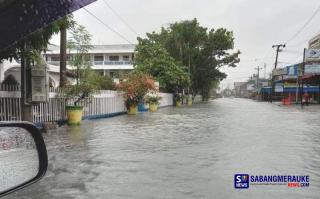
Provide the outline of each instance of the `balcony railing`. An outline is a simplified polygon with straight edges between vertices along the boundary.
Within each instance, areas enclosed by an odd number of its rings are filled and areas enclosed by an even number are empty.
[[[134,63],[131,61],[94,61],[90,64],[95,65],[131,65]],[[59,66],[60,64],[60,62],[58,61],[47,61],[48,64],[55,65]],[[67,62],[68,64],[70,63],[68,62]]]
[[[104,65],[130,65],[134,63],[131,61],[104,61]]]

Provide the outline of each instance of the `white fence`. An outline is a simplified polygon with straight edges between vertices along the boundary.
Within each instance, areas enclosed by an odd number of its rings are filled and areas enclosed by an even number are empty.
[[[171,106],[173,105],[173,94],[169,93],[159,93],[160,98],[161,97],[160,101],[160,105],[158,106],[162,107]]]
[[[126,111],[121,93],[115,91],[103,90],[98,93],[94,95],[85,102],[81,104],[84,107],[83,118],[87,119],[94,118],[105,117],[122,113]],[[32,114],[34,123],[39,123],[55,121],[64,120],[66,119],[66,115],[65,106],[67,105],[65,99],[57,96],[57,92],[60,90],[50,90],[49,97],[49,102],[45,103],[41,103],[37,105],[32,105]],[[4,89],[0,88],[0,121],[17,120],[21,120],[21,108],[20,93],[19,88]],[[173,105],[173,95],[168,93],[162,93],[158,94],[163,98],[160,101],[160,107],[170,106]]]
[[[122,113],[126,111],[123,101],[122,95],[116,91],[101,91],[101,94],[96,94],[92,97],[88,98],[86,101],[79,104],[84,107],[83,116],[85,118],[105,117],[113,114]],[[33,106],[33,123],[39,123],[52,121],[65,120],[66,116],[65,106],[72,103],[72,98],[67,105],[65,98],[57,97],[56,93],[50,93],[49,103],[42,103]]]

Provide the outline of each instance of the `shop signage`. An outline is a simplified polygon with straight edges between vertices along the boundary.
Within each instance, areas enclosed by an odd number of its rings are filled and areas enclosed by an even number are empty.
[[[283,84],[281,83],[276,83],[275,86],[275,92],[283,92]]]
[[[255,84],[247,84],[247,89],[248,91],[252,91],[255,90],[255,86],[256,88]]]
[[[287,75],[287,72],[288,74],[287,68],[277,68],[279,69],[274,69],[272,73],[273,73],[273,76],[278,76]]]
[[[293,87],[297,87],[297,83],[293,83],[285,82],[284,84],[284,88]]]
[[[305,52],[305,58],[306,62],[313,61],[320,61],[320,49],[306,49]]]
[[[287,75],[290,76],[297,76],[298,72],[298,66],[300,65],[296,64],[295,65],[287,66]]]
[[[305,65],[304,74],[320,74],[320,64],[313,64],[311,65]]]

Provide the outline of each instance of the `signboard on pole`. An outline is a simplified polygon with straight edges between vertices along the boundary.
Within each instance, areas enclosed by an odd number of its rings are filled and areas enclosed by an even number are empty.
[[[256,85],[254,84],[247,84],[247,91],[252,91],[256,89]]]
[[[287,71],[288,73],[287,68],[276,68],[278,69],[274,69],[272,73],[274,77],[275,76],[278,76],[287,75]]]
[[[47,102],[48,100],[48,77],[46,69],[46,67],[35,67],[37,68],[33,68],[31,73],[32,89],[32,102]]]
[[[320,61],[320,49],[306,49],[305,52],[305,58],[306,62],[315,61]]]

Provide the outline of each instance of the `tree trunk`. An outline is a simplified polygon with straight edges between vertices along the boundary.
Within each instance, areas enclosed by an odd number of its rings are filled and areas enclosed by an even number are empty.
[[[61,27],[60,30],[60,87],[62,87],[66,85],[67,83],[67,78],[66,73],[67,67],[66,69],[67,61],[67,56],[66,52],[67,44],[67,32],[66,27]]]

